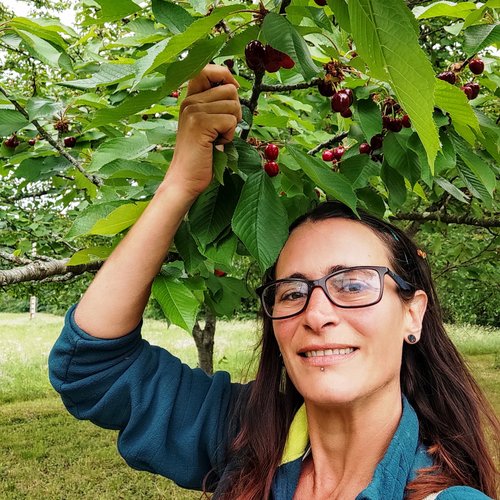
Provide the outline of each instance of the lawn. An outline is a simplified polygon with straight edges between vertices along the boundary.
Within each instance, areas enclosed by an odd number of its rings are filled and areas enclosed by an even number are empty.
[[[0,499],[142,499],[200,499],[200,493],[181,490],[164,478],[130,469],[117,454],[114,432],[102,430],[87,422],[77,421],[66,412],[48,381],[46,367],[48,353],[61,328],[63,318],[42,314],[30,321],[27,315],[0,313]],[[472,369],[496,410],[500,412],[500,330],[468,326],[450,328],[450,334]],[[238,380],[247,379],[258,329],[256,322],[219,322],[214,356],[216,368],[227,370]],[[152,343],[164,346],[192,366],[196,366],[196,352],[193,341],[185,332],[157,321],[147,320],[143,329],[145,337]]]

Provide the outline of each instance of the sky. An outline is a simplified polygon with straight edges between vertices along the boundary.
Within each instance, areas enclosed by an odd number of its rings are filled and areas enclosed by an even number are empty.
[[[21,17],[25,17],[29,15],[30,7],[30,1],[17,0],[0,0],[0,4],[1,4],[7,7],[17,15]],[[74,11],[70,9],[69,10],[57,14],[57,16],[61,21],[64,25],[65,24],[73,27],[75,18]]]

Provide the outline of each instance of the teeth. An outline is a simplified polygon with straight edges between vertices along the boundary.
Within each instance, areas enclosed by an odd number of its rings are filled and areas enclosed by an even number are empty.
[[[344,355],[352,353],[354,350],[354,348],[345,348],[341,349],[332,349],[320,350],[314,351],[316,350],[306,352],[304,353],[306,357],[316,357],[332,355]]]

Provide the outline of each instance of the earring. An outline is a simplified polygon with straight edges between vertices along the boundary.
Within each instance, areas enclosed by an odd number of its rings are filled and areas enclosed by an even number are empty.
[[[287,373],[283,361],[281,352],[279,356],[280,357],[281,367],[280,376],[279,387],[279,391],[282,395],[286,393],[287,381]]]
[[[407,342],[411,344],[413,344],[417,343],[417,339],[415,335],[411,334],[409,334],[407,338]]]

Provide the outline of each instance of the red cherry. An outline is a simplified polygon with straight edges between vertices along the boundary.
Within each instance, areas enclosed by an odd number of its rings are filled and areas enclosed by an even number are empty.
[[[331,82],[332,81],[324,79],[326,80],[321,80],[318,84],[318,90],[321,95],[326,97],[330,97],[334,95],[335,92]]]
[[[327,4],[327,0],[314,0],[317,5],[320,6],[326,6]]]
[[[15,149],[20,143],[20,142],[16,135],[14,133],[13,135],[6,139],[3,144],[8,148],[11,149]]]
[[[474,91],[472,87],[469,85],[467,84],[463,86],[462,85],[461,89],[466,95],[468,100],[470,100],[474,99]]]
[[[340,115],[345,118],[349,118],[352,117],[353,114],[351,109],[349,108],[347,108],[347,109],[340,112]]]
[[[234,60],[232,59],[228,59],[224,60],[224,63],[229,70],[232,70],[234,67]]]
[[[456,83],[456,75],[454,72],[450,71],[446,71],[437,75],[437,78],[446,81],[452,85]]]
[[[391,121],[391,117],[387,115],[383,115],[382,118],[382,120],[383,128],[388,129],[389,129]]]
[[[270,143],[265,147],[264,154],[266,159],[272,161],[276,160],[278,158],[279,152],[279,148],[277,145]]]
[[[264,72],[264,62],[266,54],[266,51],[263,44],[257,40],[252,40],[246,45],[245,50],[245,57],[247,65],[252,71],[257,72]]]
[[[30,139],[28,142],[29,146],[34,146],[36,143],[37,142],[36,139]]]
[[[408,114],[405,114],[401,119],[403,127],[408,128],[412,127],[411,126],[411,121]]]
[[[342,92],[338,92],[333,95],[333,96],[331,100],[331,104],[332,110],[336,112],[340,112],[344,111],[348,108],[350,104],[350,100],[348,95]]]
[[[474,99],[479,95],[480,87],[478,83],[476,82],[468,82],[466,85],[472,89],[472,99]]]
[[[72,148],[76,145],[76,138],[72,136],[71,136],[64,138],[64,143],[65,147]]]
[[[226,276],[227,273],[219,269],[214,269],[214,275],[218,277],[222,277]]]
[[[340,160],[346,151],[344,147],[340,145],[340,146],[333,148],[332,152],[334,157],[336,160]]]
[[[379,149],[382,147],[383,141],[383,136],[380,134],[375,134],[370,140],[370,146],[372,149],[373,150]]]
[[[295,66],[295,62],[294,61],[289,55],[286,54],[282,57],[281,62],[281,67],[285,69],[291,69]]]
[[[484,63],[481,59],[477,58],[470,60],[468,67],[469,66],[470,71],[474,74],[477,75],[481,74],[484,70]]]
[[[401,131],[403,127],[402,120],[398,118],[391,118],[388,129],[394,132],[399,132]]]
[[[322,158],[324,161],[329,162],[333,160],[334,159],[334,155],[332,150],[325,150],[322,154]]]
[[[177,91],[174,91],[169,95],[174,98],[178,98],[180,94],[179,91],[175,90]]]
[[[274,161],[267,161],[264,165],[264,169],[268,176],[273,177],[279,174],[279,165]]]
[[[264,67],[266,71],[270,72],[274,72],[278,71],[281,67],[281,60],[285,54],[275,49],[271,45],[266,45],[265,48]]]
[[[352,105],[354,98],[353,91],[349,88],[344,88],[346,89],[342,89],[338,92],[341,92],[349,96],[349,100],[350,98],[349,105]]]
[[[147,121],[149,119],[149,115],[145,114],[142,115],[142,120]]]
[[[371,152],[371,148],[369,144],[365,142],[363,143],[361,143],[359,147],[359,153],[362,154],[368,154]]]

